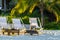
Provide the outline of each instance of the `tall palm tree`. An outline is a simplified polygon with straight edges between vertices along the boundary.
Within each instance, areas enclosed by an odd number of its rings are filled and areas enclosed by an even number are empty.
[[[50,12],[54,12],[54,13],[56,17],[56,22],[60,21],[59,20],[60,15],[59,17],[58,14],[60,14],[59,10],[60,12],[59,8],[60,8],[59,4],[60,6],[60,0],[42,0],[44,1],[40,0],[18,0],[18,2],[16,6],[12,9],[10,14],[11,14],[12,17],[16,11],[21,14],[22,13],[24,13],[28,8],[29,10],[29,12],[32,13],[36,5],[37,6],[40,8],[41,14],[41,18],[42,24],[43,26],[43,9],[46,9],[50,11]],[[58,5],[58,7],[55,6]]]
[[[58,14],[60,14],[60,12],[58,13],[58,11],[60,11],[58,8],[58,7],[55,6],[60,5],[59,1],[60,2],[59,0],[51,0],[51,1],[48,1],[44,3],[46,4],[46,7],[45,7],[46,9],[49,10],[50,12],[53,12],[55,15],[56,16],[56,22],[58,22],[59,20]],[[60,7],[59,8],[60,8]]]
[[[4,11],[6,11],[6,0],[4,0]]]

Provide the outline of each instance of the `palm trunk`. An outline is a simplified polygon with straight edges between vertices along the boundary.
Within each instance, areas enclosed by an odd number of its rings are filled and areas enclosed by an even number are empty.
[[[2,7],[2,0],[0,0],[0,10]]]
[[[6,0],[4,0],[4,11],[6,11]]]
[[[43,19],[43,9],[40,9],[41,13],[41,24],[43,28],[43,23],[44,25],[43,21],[44,17]]]
[[[41,14],[41,22],[42,28],[44,24],[43,20],[44,22],[43,10],[43,0],[41,0],[41,4],[40,8]]]

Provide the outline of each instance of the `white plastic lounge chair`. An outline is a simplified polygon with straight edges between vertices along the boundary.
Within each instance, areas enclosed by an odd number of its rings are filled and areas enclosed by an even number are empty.
[[[36,28],[40,28],[38,25],[37,18],[29,18],[30,26],[31,27]],[[40,24],[40,26],[41,26],[41,25]]]
[[[25,26],[21,24],[21,20],[19,19],[14,18],[13,20],[12,18],[13,28],[16,29],[23,29],[24,27]]]
[[[0,17],[0,28],[8,28],[7,20],[6,17]]]

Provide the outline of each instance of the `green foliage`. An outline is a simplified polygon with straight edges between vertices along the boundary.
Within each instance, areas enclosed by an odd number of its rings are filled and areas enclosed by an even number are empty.
[[[29,16],[26,16],[22,17],[22,19],[25,24],[29,24]]]
[[[8,23],[12,23],[12,17],[8,16],[7,15],[8,20],[7,18],[8,22]]]
[[[12,8],[17,4],[18,0],[13,0],[15,1],[11,0],[9,3],[9,6],[7,7]]]
[[[44,29],[49,30],[58,30],[56,29],[60,30],[60,22],[58,23],[52,22],[44,25]]]

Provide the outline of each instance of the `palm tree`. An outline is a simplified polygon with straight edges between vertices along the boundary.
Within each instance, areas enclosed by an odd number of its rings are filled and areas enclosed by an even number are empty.
[[[56,22],[60,21],[59,20],[58,14],[60,14],[60,12],[58,13],[59,10],[58,7],[55,6],[60,4],[59,2],[60,2],[59,0],[52,0],[50,1],[45,2],[46,6],[45,8],[51,12],[53,12],[55,14],[56,18]],[[59,6],[59,8],[60,8],[60,7]]]
[[[6,11],[6,0],[4,0],[4,11]]]
[[[37,6],[40,8],[41,13],[41,17],[42,27],[43,25],[43,9],[46,9],[50,11],[50,12],[54,12],[54,13],[56,17],[56,22],[60,21],[59,20],[60,15],[59,17],[58,14],[60,14],[59,10],[60,12],[59,8],[60,8],[59,4],[60,6],[60,1],[58,0],[18,0],[18,2],[16,6],[12,9],[10,14],[11,14],[12,17],[16,11],[21,14],[22,13],[24,13],[28,8],[29,10],[29,12],[32,13],[36,5]],[[58,5],[58,7],[55,6]]]

